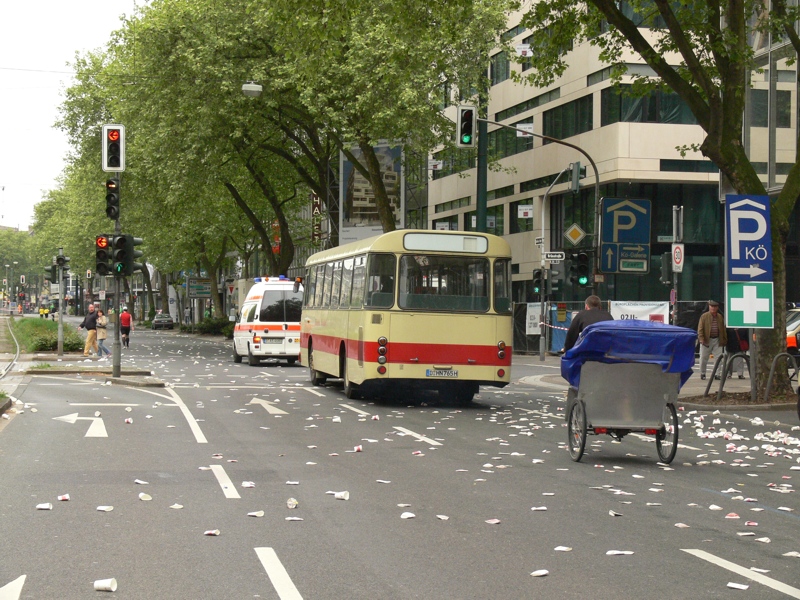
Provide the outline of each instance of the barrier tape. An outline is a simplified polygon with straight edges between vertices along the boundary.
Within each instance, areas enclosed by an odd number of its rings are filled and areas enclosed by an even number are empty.
[[[545,323],[545,326],[550,328],[555,329],[566,331],[568,331],[569,328],[567,327],[563,327],[554,325],[547,323]]]

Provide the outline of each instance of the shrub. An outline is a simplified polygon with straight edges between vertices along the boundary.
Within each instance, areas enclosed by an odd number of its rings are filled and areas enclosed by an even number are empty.
[[[26,352],[56,351],[58,346],[58,323],[50,320],[27,318],[13,319],[12,324],[16,336],[22,349]],[[64,337],[64,351],[69,352],[82,350],[84,341],[78,332],[72,327],[65,324],[63,329]]]
[[[202,334],[221,335],[225,335],[225,330],[231,323],[227,318],[224,317],[220,318],[206,318],[195,325],[195,330]]]

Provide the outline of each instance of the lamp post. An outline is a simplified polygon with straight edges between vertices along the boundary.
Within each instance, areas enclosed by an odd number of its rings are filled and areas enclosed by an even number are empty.
[[[8,277],[9,276],[9,272],[10,264],[5,265],[6,271],[5,276],[6,274],[5,299],[7,301],[8,301],[9,295],[9,287],[10,281]]]
[[[13,309],[11,305],[16,298],[16,286],[14,282],[14,270],[19,261],[12,261],[11,274],[9,281],[9,284],[11,292],[9,300],[9,311],[13,316]]]

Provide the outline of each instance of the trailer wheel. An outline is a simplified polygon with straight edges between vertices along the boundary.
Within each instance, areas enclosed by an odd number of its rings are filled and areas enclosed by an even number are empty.
[[[662,426],[656,436],[656,445],[659,458],[662,462],[667,464],[671,463],[675,456],[677,451],[679,430],[676,410],[673,404],[669,403],[665,405],[662,415]]]
[[[587,434],[587,423],[584,403],[578,399],[572,405],[568,418],[568,447],[570,455],[573,461],[579,462],[584,452]]]

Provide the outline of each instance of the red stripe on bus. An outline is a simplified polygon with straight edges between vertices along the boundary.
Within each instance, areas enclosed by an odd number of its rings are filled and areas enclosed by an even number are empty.
[[[246,330],[261,331],[295,331],[299,332],[301,328],[300,324],[294,325],[288,325],[285,330],[283,324],[270,325],[247,323],[235,325],[235,330],[238,331]]]
[[[457,344],[406,343],[390,341],[387,345],[387,364],[420,364],[484,366],[489,365],[510,366],[512,349],[507,346],[505,350],[506,356],[502,359],[497,356],[498,350],[496,346],[482,346]],[[314,349],[324,353],[338,354],[341,339],[315,334],[313,338]],[[369,362],[376,362],[378,355],[378,342],[364,342],[363,358]],[[347,356],[355,361],[359,358],[358,340],[346,340]],[[308,345],[308,334],[302,334],[301,339],[301,347],[307,349]]]

